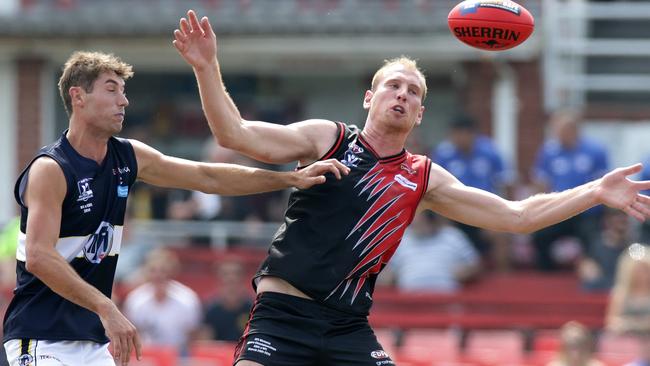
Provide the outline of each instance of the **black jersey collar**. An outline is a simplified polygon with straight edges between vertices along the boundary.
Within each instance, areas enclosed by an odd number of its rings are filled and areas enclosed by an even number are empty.
[[[403,148],[399,153],[392,155],[384,157],[380,157],[378,153],[373,149],[369,142],[366,141],[361,133],[359,133],[358,139],[368,150],[380,163],[390,163],[399,162],[403,161],[406,157],[406,150]]]

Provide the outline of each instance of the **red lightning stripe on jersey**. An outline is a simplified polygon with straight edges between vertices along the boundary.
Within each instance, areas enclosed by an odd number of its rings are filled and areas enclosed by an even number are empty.
[[[394,181],[386,176],[381,176],[382,170],[378,164],[367,172],[356,186],[364,182],[367,184],[361,189],[360,195],[372,188],[368,199],[379,194],[363,216],[348,235],[348,238],[361,227],[374,217],[374,221],[364,232],[352,249],[356,248],[361,243],[370,238],[368,243],[359,255],[361,260],[346,277],[346,286],[341,295],[345,294],[355,277],[358,281],[353,292],[352,301],[356,298],[366,279],[372,271],[379,272],[384,261],[380,260],[378,264],[360,272],[363,268],[398,244],[405,228],[404,223],[397,219],[404,210],[396,204],[405,193],[394,195],[388,193],[393,185]]]

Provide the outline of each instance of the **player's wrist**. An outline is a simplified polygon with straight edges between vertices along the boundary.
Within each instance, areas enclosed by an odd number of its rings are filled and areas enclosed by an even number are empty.
[[[197,63],[198,64],[193,65],[193,68],[196,73],[204,73],[217,75],[221,74],[220,73],[219,65],[216,59],[216,58],[209,61]]]
[[[112,312],[117,309],[117,308],[114,302],[108,298],[106,297],[102,297],[104,298],[100,298],[96,301],[96,305],[92,307],[94,308],[92,310],[101,318],[105,317]]]
[[[301,180],[300,176],[301,172],[297,170],[293,171],[285,172],[281,172],[281,174],[284,174],[285,180],[289,186],[294,187],[299,187],[300,185]]]

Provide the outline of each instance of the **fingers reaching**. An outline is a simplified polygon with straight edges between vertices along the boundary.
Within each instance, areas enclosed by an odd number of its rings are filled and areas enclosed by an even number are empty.
[[[186,18],[181,18],[180,22],[179,23],[180,30],[185,36],[189,36],[191,32],[191,28]]]
[[[624,172],[625,176],[627,176],[635,174],[641,171],[642,167],[642,164],[639,163],[626,167],[620,169]]]
[[[180,42],[184,42],[187,40],[187,36],[181,31],[177,29],[173,32],[175,40],[179,41]]]
[[[330,173],[334,175],[337,179],[341,179],[343,175],[349,174],[350,169],[336,159],[328,159],[330,160],[320,161],[315,163],[301,170],[299,175],[304,183],[296,185],[298,188],[305,189],[317,184],[321,184],[326,182],[325,174]]]
[[[191,28],[191,31],[199,33],[203,36],[203,30],[199,22],[198,18],[196,14],[193,10],[189,10],[187,14],[189,20],[189,24]]]
[[[203,31],[207,34],[214,34],[214,32],[212,28],[208,18],[204,16],[201,20],[201,24]]]
[[[187,38],[180,30],[176,29],[174,32],[174,41],[172,42],[176,49],[181,53],[183,53],[185,49],[185,42]]]
[[[636,188],[640,191],[650,190],[650,180],[645,180],[647,181],[639,181],[635,182]]]
[[[314,177],[310,180],[312,180],[312,182],[311,186],[321,184],[326,182],[326,177],[322,175]]]
[[[341,174],[345,175],[349,174],[350,170],[349,168],[339,161],[335,159],[329,159],[324,161],[321,163],[327,164],[328,169],[332,172],[333,172],[337,179],[341,179]]]
[[[650,197],[640,194],[637,197],[636,201],[631,205],[633,209],[634,209],[639,212],[646,217],[650,217]]]
[[[341,179],[341,172],[333,165],[335,164],[327,163],[322,165],[322,169],[319,169],[324,173],[329,171],[330,172],[338,179]]]
[[[640,194],[638,194],[635,200],[626,206],[621,210],[630,216],[643,223],[650,215],[650,197]]]

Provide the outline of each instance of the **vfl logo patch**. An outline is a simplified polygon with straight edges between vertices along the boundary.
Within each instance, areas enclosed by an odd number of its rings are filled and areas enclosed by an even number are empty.
[[[128,186],[117,185],[117,193],[118,197],[122,197],[124,198],[128,196]]]
[[[93,198],[93,192],[90,187],[90,182],[94,179],[92,178],[85,178],[83,179],[82,179],[77,182],[79,194],[77,201],[86,201],[91,198]]]
[[[34,359],[30,354],[23,354],[18,357],[18,365],[21,366],[27,366],[33,363]]]
[[[406,178],[401,175],[402,174],[398,174],[394,176],[394,180],[401,185],[413,191],[417,191],[418,184],[410,181]]]
[[[370,353],[371,357],[375,358],[376,359],[388,358],[389,357],[387,353],[383,350],[375,350],[377,351],[373,351]]]
[[[344,158],[342,161],[343,164],[349,167],[357,167],[359,163],[359,162],[363,160],[356,156],[356,154],[358,154],[363,153],[364,149],[353,143],[351,144],[350,144],[348,149],[344,154]]]
[[[106,222],[102,222],[96,232],[90,236],[83,249],[84,256],[90,263],[98,264],[109,254],[112,247],[113,241],[114,228],[112,224]]]

